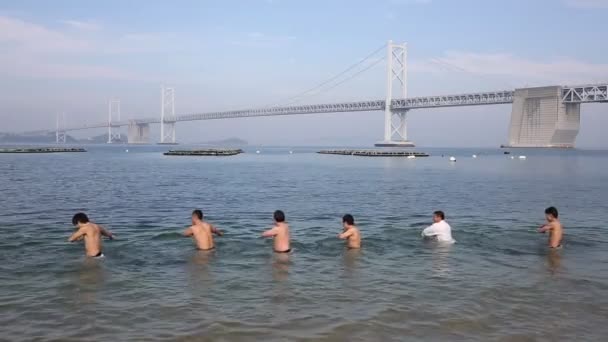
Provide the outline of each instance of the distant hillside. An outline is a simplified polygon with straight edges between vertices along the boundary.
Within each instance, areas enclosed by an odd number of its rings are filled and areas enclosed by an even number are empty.
[[[108,135],[106,134],[102,134],[100,135],[88,138],[78,140],[79,143],[90,144],[106,144],[108,139]],[[127,136],[123,134],[121,134],[121,139],[119,140],[115,140],[115,143],[127,143]]]
[[[21,143],[25,144],[30,143],[37,144],[41,144],[56,143],[56,137],[55,133],[49,133],[45,135],[27,135],[4,133],[0,133],[0,143]],[[72,137],[68,135],[66,138],[66,143],[78,143],[78,141]]]
[[[237,138],[230,138],[226,139],[218,140],[204,142],[199,144],[205,145],[226,146],[247,146],[248,142],[244,140]]]
[[[26,143],[35,144],[47,144],[56,142],[56,137],[55,133],[49,133],[45,135],[28,135],[5,133],[0,133],[0,143],[13,143],[28,144]],[[66,143],[73,144],[83,143],[84,144],[103,144],[107,143],[107,134],[101,135],[85,139],[76,139],[68,134],[66,137]],[[127,141],[126,136],[121,136],[122,140],[116,142],[118,143],[126,143]]]

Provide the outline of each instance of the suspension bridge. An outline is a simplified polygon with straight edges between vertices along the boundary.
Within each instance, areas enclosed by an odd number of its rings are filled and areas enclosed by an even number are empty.
[[[580,128],[580,105],[584,103],[608,102],[608,83],[570,86],[562,85],[449,95],[414,97],[407,97],[407,45],[390,42],[335,76],[304,92],[288,99],[288,104],[249,109],[176,115],[175,110],[175,89],[170,87],[162,87],[160,116],[153,118],[121,120],[120,101],[115,99],[109,101],[107,121],[67,127],[64,116],[58,116],[55,129],[27,132],[27,134],[44,134],[55,133],[57,143],[65,143],[67,132],[97,128],[108,129],[108,144],[121,140],[121,127],[128,127],[128,143],[137,144],[150,143],[150,124],[160,124],[160,144],[176,144],[176,124],[180,122],[229,119],[250,117],[380,111],[384,113],[384,137],[375,145],[381,147],[413,147],[414,143],[407,139],[407,116],[411,110],[431,108],[507,104],[512,104],[508,147],[573,147]],[[332,89],[366,71],[382,61],[386,61],[386,95],[384,99],[354,102],[300,105],[293,104],[315,91]],[[386,55],[346,78],[342,77],[368,61],[386,47]]]

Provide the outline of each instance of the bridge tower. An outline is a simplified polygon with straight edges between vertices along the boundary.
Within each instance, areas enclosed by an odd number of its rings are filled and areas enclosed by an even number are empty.
[[[401,44],[396,44],[389,40],[387,46],[387,82],[385,106],[384,140],[375,144],[378,147],[414,147],[415,145],[407,139],[407,110],[399,110],[393,109],[392,102],[395,90],[399,90],[397,98],[407,99],[407,47],[405,43]]]
[[[114,118],[117,118],[116,122],[120,122],[121,119],[120,100],[116,99],[110,99],[109,103],[108,122],[108,139],[107,143],[110,144],[121,140],[120,126],[113,122]]]
[[[161,89],[161,119],[160,126],[161,130],[160,135],[160,144],[176,144],[175,135],[175,106],[174,99],[175,95],[174,88],[170,87],[164,87],[164,85]]]
[[[62,143],[66,143],[65,119],[65,113],[61,113],[61,114],[58,113],[56,117],[56,143],[58,144]]]

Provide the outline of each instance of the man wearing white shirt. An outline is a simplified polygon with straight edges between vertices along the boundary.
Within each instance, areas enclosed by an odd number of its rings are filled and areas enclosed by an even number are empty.
[[[422,231],[422,236],[426,238],[430,238],[435,237],[437,241],[447,243],[454,243],[455,241],[452,237],[451,232],[451,228],[449,224],[445,220],[445,214],[441,211],[435,211],[433,217],[433,224]]]

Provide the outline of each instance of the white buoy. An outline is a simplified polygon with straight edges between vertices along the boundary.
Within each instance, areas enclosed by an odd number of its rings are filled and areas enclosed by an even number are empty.
[[[512,159],[514,159],[514,156],[509,157]]]
[[[520,155],[519,158],[520,159],[524,160],[528,158],[524,155]]]
[[[289,151],[289,154],[293,154],[293,151]]]
[[[477,158],[477,156],[478,155],[474,154],[473,153],[472,158]]]
[[[407,159],[414,159],[417,157],[414,155],[411,155],[407,156]]]
[[[452,162],[456,162],[456,158],[453,156],[452,156],[448,159]]]
[[[124,151],[127,153],[130,151],[127,149]]]
[[[256,154],[260,154],[260,151],[258,150],[257,149]]]

